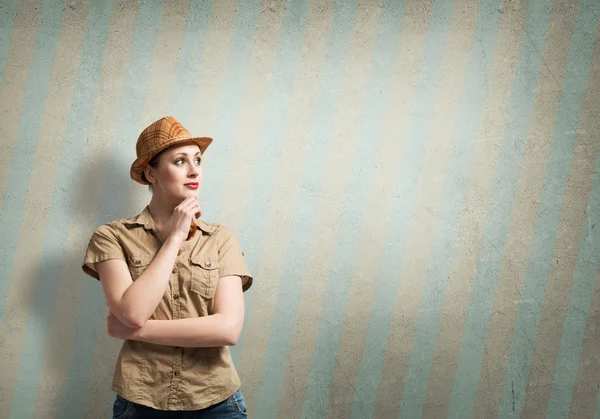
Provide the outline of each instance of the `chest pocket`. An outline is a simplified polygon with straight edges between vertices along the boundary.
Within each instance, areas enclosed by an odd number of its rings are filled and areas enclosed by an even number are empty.
[[[134,280],[138,279],[152,261],[152,257],[145,255],[131,255],[128,259],[127,263],[131,274],[132,279]]]
[[[191,265],[191,291],[207,299],[211,299],[214,297],[218,280],[219,270],[218,259],[216,253],[201,253],[196,255],[192,255],[190,259]]]

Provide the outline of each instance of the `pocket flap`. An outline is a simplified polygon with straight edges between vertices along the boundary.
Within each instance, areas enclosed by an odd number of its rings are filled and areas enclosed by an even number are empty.
[[[140,256],[136,255],[132,255],[128,258],[129,262],[129,265],[138,268],[136,267],[141,267],[149,265],[152,261],[153,258],[146,255]]]
[[[204,270],[211,270],[218,269],[218,265],[217,260],[215,256],[209,253],[201,253],[199,254],[193,255],[190,257],[191,263],[197,265],[201,266]]]

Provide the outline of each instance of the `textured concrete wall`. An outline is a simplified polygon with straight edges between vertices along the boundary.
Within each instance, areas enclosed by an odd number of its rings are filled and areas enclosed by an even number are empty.
[[[232,349],[253,418],[475,418],[600,417],[597,401],[600,376],[598,324],[600,317],[600,49],[598,0],[239,0],[0,0],[0,346],[0,418],[107,418],[113,398],[110,382],[119,342],[105,335],[105,303],[99,284],[79,271],[89,234],[102,222],[136,214],[149,200],[149,191],[128,179],[138,131],[166,113],[177,116],[192,133],[216,138],[205,158],[205,185],[200,197],[205,219],[222,223],[238,234],[256,283],[246,295],[248,317],[240,344]]]

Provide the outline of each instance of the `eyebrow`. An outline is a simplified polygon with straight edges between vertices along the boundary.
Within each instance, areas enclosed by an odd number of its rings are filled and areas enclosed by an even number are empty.
[[[179,155],[183,156],[187,156],[187,154],[182,152],[175,154],[174,157],[181,156]],[[197,156],[199,153],[201,156],[201,151],[197,151],[199,152],[196,152],[194,156]]]

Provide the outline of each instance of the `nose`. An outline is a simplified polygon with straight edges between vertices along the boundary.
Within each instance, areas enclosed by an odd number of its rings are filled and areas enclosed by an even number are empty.
[[[188,177],[192,178],[196,178],[199,174],[199,171],[200,169],[194,165],[190,165],[190,168],[188,172]]]

